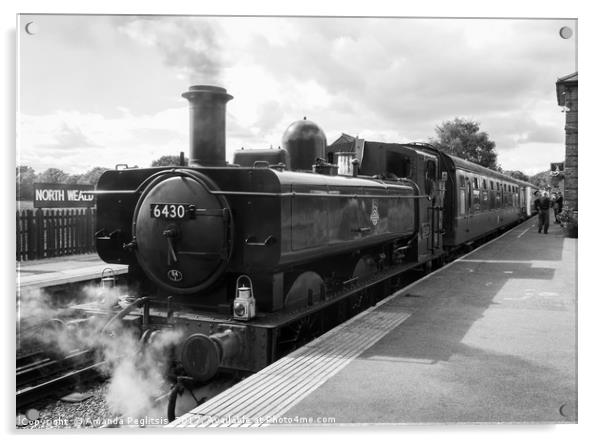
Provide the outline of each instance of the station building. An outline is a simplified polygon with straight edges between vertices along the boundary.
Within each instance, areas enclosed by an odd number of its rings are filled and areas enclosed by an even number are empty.
[[[563,107],[566,116],[565,127],[565,147],[564,182],[564,203],[565,207],[574,211],[578,211],[578,73],[576,72],[560,78],[556,82],[557,101],[559,106]]]

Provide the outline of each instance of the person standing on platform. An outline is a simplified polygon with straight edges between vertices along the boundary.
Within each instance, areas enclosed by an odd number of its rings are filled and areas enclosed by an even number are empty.
[[[541,195],[540,191],[535,191],[533,195],[534,195],[535,199],[533,203],[534,205],[535,212],[538,213],[540,212],[540,199]]]
[[[538,206],[538,232],[541,233],[543,227],[544,234],[548,234],[549,224],[549,213],[551,202],[547,190],[538,200],[539,206],[536,201],[536,209]]]
[[[560,221],[559,217],[562,212],[563,208],[563,197],[561,192],[558,192],[556,201],[555,202],[555,223],[560,223]]]

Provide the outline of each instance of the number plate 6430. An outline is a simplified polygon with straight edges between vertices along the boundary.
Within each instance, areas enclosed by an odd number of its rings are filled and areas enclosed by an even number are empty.
[[[186,204],[160,203],[151,203],[150,206],[151,217],[153,218],[170,219],[168,220],[178,219],[182,219],[190,217],[190,205]]]

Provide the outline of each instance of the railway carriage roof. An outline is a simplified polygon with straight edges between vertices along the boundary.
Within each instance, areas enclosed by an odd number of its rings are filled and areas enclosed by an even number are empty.
[[[423,143],[418,143],[416,144],[410,144],[415,148],[438,152],[441,156],[449,158],[448,159],[455,169],[460,169],[465,171],[500,180],[505,180],[519,185],[533,187],[531,183],[516,179],[508,175],[490,169],[461,158],[448,154],[440,150],[429,144]]]
[[[395,143],[375,142],[365,141],[365,143],[371,143],[390,146],[401,146],[415,150],[434,154],[446,158],[453,168],[462,170],[499,180],[505,180],[512,183],[523,186],[534,187],[531,183],[516,179],[508,175],[495,171],[456,156],[450,155],[436,148],[432,145],[428,143],[403,143],[399,144]],[[346,150],[350,151],[354,150],[356,138],[343,133],[330,147],[336,146],[338,150],[342,151]],[[342,146],[347,144],[347,149],[342,149]],[[358,140],[364,142],[363,138]]]
[[[496,178],[496,179],[509,181],[515,184],[526,186],[534,186],[527,182],[517,179],[505,174],[501,173],[471,162],[461,158],[443,153],[442,154],[450,158],[453,164],[456,169],[460,169],[479,174],[484,176]]]

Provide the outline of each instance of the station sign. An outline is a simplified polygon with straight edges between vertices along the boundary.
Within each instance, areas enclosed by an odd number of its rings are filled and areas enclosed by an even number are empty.
[[[34,208],[77,208],[92,207],[96,204],[93,185],[64,184],[46,183],[34,183]]]
[[[557,175],[563,172],[564,172],[564,162],[559,162],[557,163],[551,163],[551,165],[550,169],[551,175]]]

